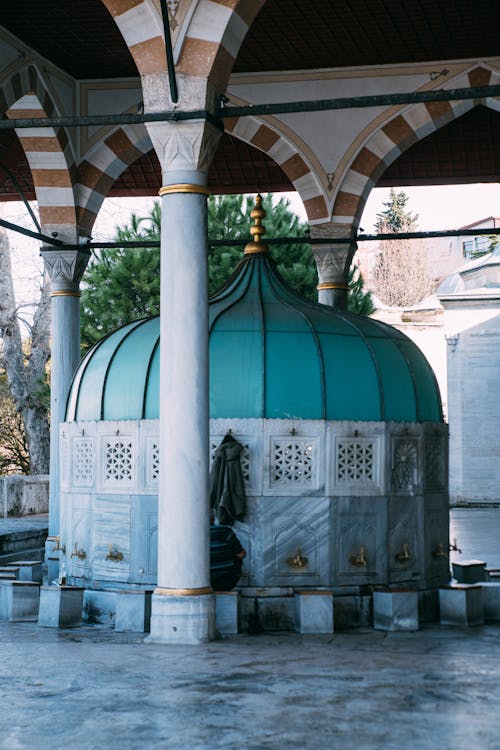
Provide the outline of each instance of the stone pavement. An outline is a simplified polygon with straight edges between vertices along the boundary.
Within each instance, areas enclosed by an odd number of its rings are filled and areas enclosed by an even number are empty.
[[[35,624],[0,624],[0,747],[4,750],[37,750],[66,747],[75,750],[259,750],[264,748],[331,750],[430,750],[499,750],[498,710],[500,703],[500,625],[463,629],[430,626],[416,633],[384,633],[368,629],[340,633],[333,636],[302,636],[294,634],[239,635],[202,646],[166,646],[145,643],[142,636],[119,634],[110,629],[89,626],[75,630],[42,629]]]

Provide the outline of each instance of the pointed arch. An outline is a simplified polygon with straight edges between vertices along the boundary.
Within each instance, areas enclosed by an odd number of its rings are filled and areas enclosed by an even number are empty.
[[[248,144],[257,148],[265,153],[278,164],[293,184],[303,202],[310,223],[320,223],[328,220],[329,213],[326,201],[320,184],[314,172],[306,160],[298,151],[296,145],[278,131],[254,117],[245,117],[226,121],[226,131]]]
[[[494,99],[486,99],[420,103],[409,106],[390,119],[367,138],[352,160],[343,180],[339,186],[334,205],[332,219],[334,223],[349,224],[357,228],[369,194],[389,165],[405,151],[420,140],[456,119],[480,104],[487,106],[500,112],[500,102]],[[456,88],[500,83],[500,73],[481,64],[447,82],[447,87]]]
[[[230,74],[240,47],[253,21],[266,0],[200,0],[187,28],[177,63],[177,71],[190,76],[205,77],[220,91],[225,91]]]
[[[141,76],[164,72],[166,68],[165,43],[163,33],[162,19],[154,4],[149,0],[101,0],[115,21],[127,45]]]
[[[115,180],[137,159],[152,148],[151,141],[144,124],[117,127],[113,130],[90,150],[78,167],[75,191],[76,198],[78,223],[82,234],[90,234],[91,230],[104,199],[108,194]]]
[[[62,235],[68,241],[76,241],[76,235],[68,237],[68,226],[72,235],[76,227],[76,216],[73,186],[74,161],[71,146],[65,129],[41,128],[33,128],[15,130],[31,170],[40,214],[40,222],[46,233],[55,232]],[[2,84],[0,91],[0,105],[8,118],[44,118],[58,115],[59,113],[35,65],[30,65],[16,73],[7,81]]]

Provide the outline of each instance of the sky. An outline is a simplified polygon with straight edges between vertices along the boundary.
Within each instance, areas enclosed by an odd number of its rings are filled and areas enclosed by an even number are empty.
[[[484,183],[469,185],[404,187],[396,189],[405,191],[409,196],[408,209],[418,215],[418,227],[423,231],[458,228],[490,216],[500,216],[500,183]],[[38,243],[13,232],[9,236],[13,257],[15,291],[18,304],[29,304],[33,299],[38,288],[41,265]],[[133,211],[140,216],[148,214],[154,198],[110,198],[105,201],[94,226],[93,240],[111,240],[115,235],[115,226],[127,223]],[[374,188],[369,196],[360,225],[366,233],[373,232],[377,213],[384,209],[383,203],[388,200],[389,188]],[[34,228],[24,205],[16,201],[2,205],[1,216],[10,221]],[[296,193],[287,193],[292,208],[305,221],[305,214],[301,200]]]

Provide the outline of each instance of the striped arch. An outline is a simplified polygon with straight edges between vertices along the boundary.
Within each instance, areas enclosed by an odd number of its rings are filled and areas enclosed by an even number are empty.
[[[144,124],[119,127],[107,136],[86,154],[85,158],[78,167],[75,191],[77,207],[76,211],[80,234],[85,235],[90,235],[94,223],[103,201],[116,179],[138,158],[151,149],[151,141]]]
[[[27,129],[15,129],[20,141],[31,169],[40,215],[40,221],[45,233],[57,232],[69,241],[75,241],[76,236],[66,236],[70,226],[72,234],[76,227],[76,218],[72,174],[74,169],[73,156],[65,129],[41,128],[34,127]],[[15,74],[11,79],[3,84],[0,90],[0,106],[8,118],[43,118],[59,115],[35,67],[32,65]]]
[[[319,182],[314,173],[292,143],[270,127],[253,117],[245,117],[232,120],[225,120],[226,130],[236,137],[264,152],[278,164],[294,185],[303,202],[310,223],[321,223],[329,220],[329,214],[326,202]]]
[[[478,104],[483,104],[500,111],[500,102],[489,98],[484,100],[464,100],[460,101],[419,103],[408,107],[389,121],[369,137],[355,157],[341,184],[335,200],[332,219],[334,223],[349,224],[358,228],[364,206],[369,194],[389,165],[405,151],[417,142],[470,110]],[[481,66],[462,74],[448,83],[448,88],[461,88],[500,83],[500,73]]]
[[[237,54],[249,28],[266,0],[200,0],[188,27],[177,63],[177,71],[187,75],[207,78],[219,91],[225,91]]]
[[[165,44],[161,17],[151,0],[101,0],[114,19],[129,49],[141,76],[164,72],[166,67]]]

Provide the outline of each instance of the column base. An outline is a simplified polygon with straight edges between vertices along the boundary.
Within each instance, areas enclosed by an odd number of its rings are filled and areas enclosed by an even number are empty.
[[[213,594],[190,596],[178,596],[153,593],[151,605],[151,613],[150,636],[145,640],[152,642],[179,644],[199,644],[214,640],[216,636],[215,623],[215,598]]]

